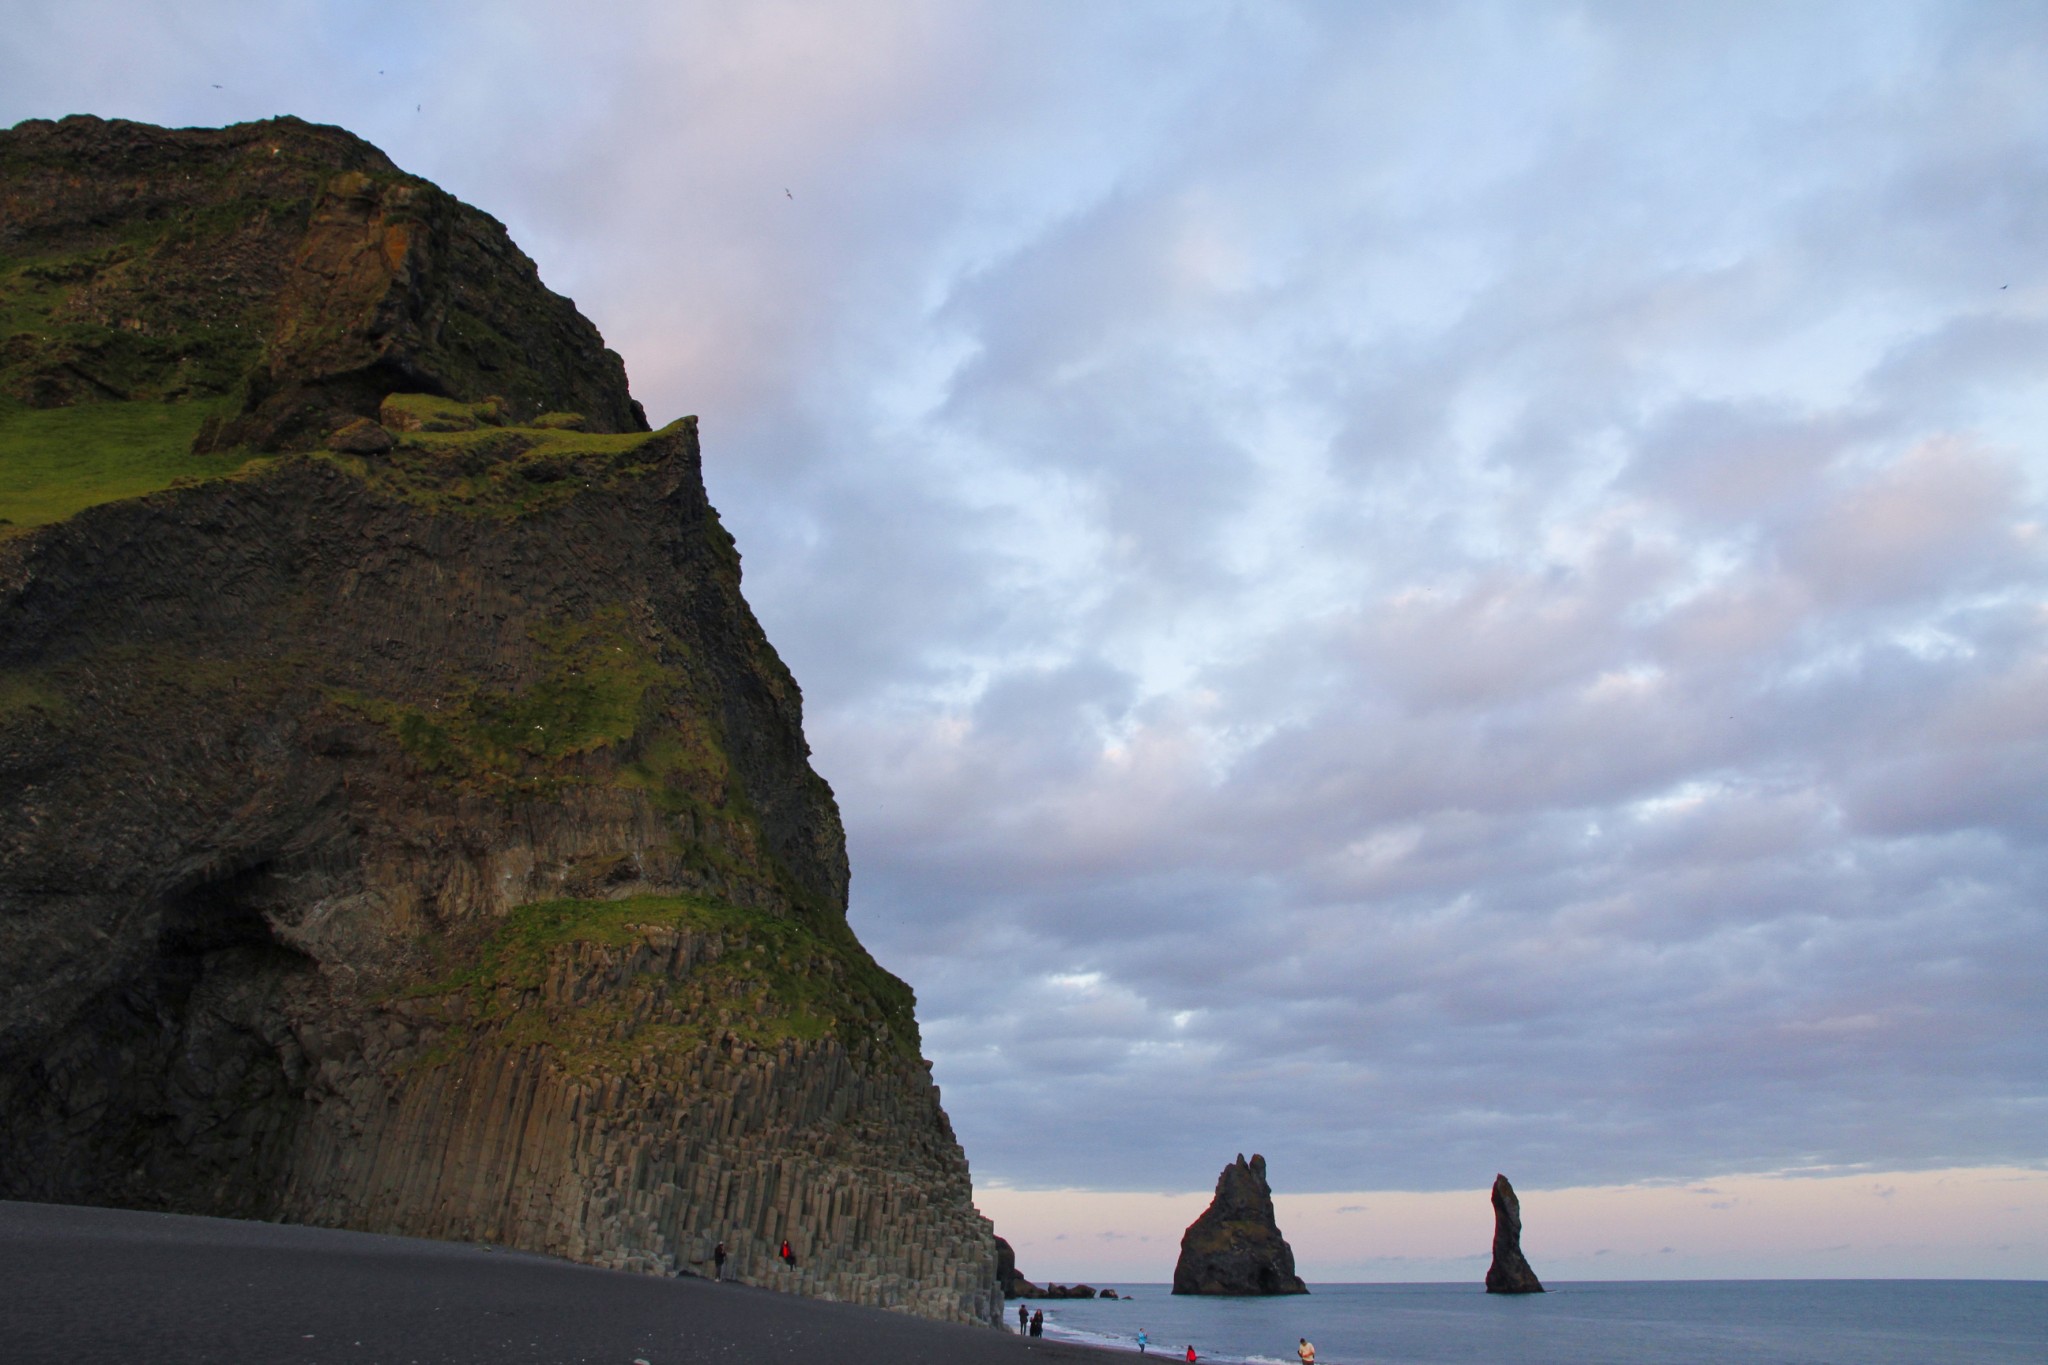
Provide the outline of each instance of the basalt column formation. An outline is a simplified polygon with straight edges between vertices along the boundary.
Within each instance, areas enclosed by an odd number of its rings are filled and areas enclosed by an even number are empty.
[[[739,557],[704,493],[694,418],[649,432],[619,359],[496,224],[342,131],[289,120],[192,131],[71,117],[0,132],[0,604],[0,1197],[151,1208],[501,1243],[627,1270],[704,1270],[721,1240],[740,1279],[945,1319],[990,1323],[1001,1310],[992,1228],[973,1210],[967,1166],[922,1057],[910,990],[875,964],[847,927],[844,838],[831,792],[809,766],[798,689],[741,598]]]

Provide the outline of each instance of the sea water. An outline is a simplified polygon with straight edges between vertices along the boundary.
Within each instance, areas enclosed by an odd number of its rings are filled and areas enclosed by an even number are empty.
[[[1562,1282],[1540,1296],[1494,1296],[1471,1284],[1312,1284],[1310,1295],[1267,1298],[1174,1297],[1164,1284],[1114,1285],[1127,1299],[1030,1301],[1046,1314],[1046,1335],[1133,1350],[1140,1328],[1150,1336],[1150,1354],[1181,1363],[1191,1343],[1205,1362],[1282,1362],[1293,1365],[1300,1337],[1316,1344],[1319,1365],[1889,1365],[2038,1365],[2048,1361],[2048,1281],[1697,1281],[1693,1282]]]

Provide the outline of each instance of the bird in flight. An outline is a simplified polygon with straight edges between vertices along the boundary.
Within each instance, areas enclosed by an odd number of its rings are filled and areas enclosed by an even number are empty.
[[[216,83],[212,85],[212,88],[217,89],[223,89],[222,85]]]

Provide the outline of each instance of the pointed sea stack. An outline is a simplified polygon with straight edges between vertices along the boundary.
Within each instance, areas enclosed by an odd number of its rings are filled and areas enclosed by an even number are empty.
[[[1521,1222],[1518,1197],[1504,1174],[1497,1174],[1491,1193],[1496,1225],[1494,1234],[1492,1263],[1485,1278],[1486,1292],[1501,1294],[1525,1294],[1546,1292],[1526,1260],[1520,1248]]]
[[[1248,1163],[1242,1153],[1221,1172],[1211,1206],[1185,1231],[1171,1289],[1174,1294],[1246,1296],[1308,1293],[1307,1287],[1295,1272],[1292,1251],[1277,1227],[1263,1156],[1254,1154]]]

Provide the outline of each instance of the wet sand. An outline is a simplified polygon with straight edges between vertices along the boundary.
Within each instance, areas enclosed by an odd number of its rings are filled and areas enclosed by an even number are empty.
[[[459,1244],[261,1223],[0,1201],[0,1359],[11,1365],[605,1365],[797,1365],[1016,1365],[1107,1365],[1132,1356],[985,1328],[932,1323],[885,1311],[802,1299],[762,1288],[598,1270],[536,1255]]]

